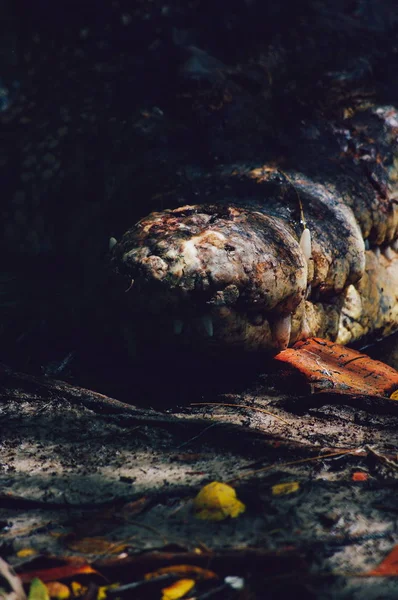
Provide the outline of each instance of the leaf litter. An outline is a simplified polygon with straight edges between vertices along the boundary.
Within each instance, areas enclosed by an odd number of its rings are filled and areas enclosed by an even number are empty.
[[[289,591],[289,580],[295,580],[295,590],[304,591],[318,585],[319,597],[335,597],[345,589],[354,595],[362,593],[365,579],[368,592],[375,587],[374,579],[394,579],[393,560],[387,577],[381,578],[377,567],[398,543],[395,531],[395,489],[397,478],[397,416],[368,410],[375,398],[393,403],[389,398],[389,382],[378,395],[343,392],[339,403],[326,392],[286,396],[274,386],[276,373],[263,374],[250,389],[219,397],[220,406],[209,400],[205,405],[162,412],[139,410],[125,410],[112,400],[112,415],[103,412],[108,399],[102,396],[96,413],[96,398],[90,398],[88,411],[84,402],[90,392],[62,385],[62,402],[49,408],[47,396],[29,395],[35,382],[25,378],[20,381],[20,389],[28,385],[24,405],[3,402],[8,415],[18,414],[3,434],[5,464],[15,465],[16,471],[1,479],[7,490],[0,502],[1,519],[6,524],[2,555],[15,566],[29,594],[29,583],[34,577],[67,586],[72,597],[99,598],[100,593],[113,597],[137,591],[137,597],[161,598],[163,591],[180,580],[195,580],[195,597],[234,597],[237,591],[225,586],[226,577],[244,577],[245,591],[261,598],[261,587]],[[216,522],[195,519],[194,498],[212,482],[233,490],[230,483],[239,481],[238,498],[231,492],[227,503],[241,502],[246,508],[237,518]],[[16,443],[24,445],[32,457],[43,453],[42,431],[48,432],[45,445],[46,461],[42,463],[29,459],[36,468],[28,474]],[[177,567],[183,564],[211,570],[218,578],[212,583],[180,572]],[[157,575],[150,585],[145,575],[170,567],[172,572]],[[388,583],[383,583],[383,598],[395,597]],[[47,461],[52,461],[54,475],[46,480]],[[35,549],[36,557],[17,553],[27,547]],[[33,525],[38,516],[45,524],[45,531]],[[87,550],[94,552],[88,561],[79,562]],[[82,437],[81,432],[94,428],[96,435]],[[221,404],[231,404],[227,416]],[[30,407],[35,407],[37,416],[33,421]],[[90,537],[90,527],[99,537]],[[47,562],[56,559],[59,563],[53,566]],[[316,549],[316,564],[311,561]],[[247,410],[242,418],[242,404]],[[274,420],[272,412],[282,417]]]

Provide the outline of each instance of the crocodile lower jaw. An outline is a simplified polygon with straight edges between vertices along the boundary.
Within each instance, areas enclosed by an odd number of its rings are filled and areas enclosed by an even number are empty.
[[[217,352],[221,349],[244,351],[281,350],[301,339],[314,336],[330,339],[342,344],[388,336],[398,330],[398,253],[395,245],[386,247],[383,253],[378,249],[366,251],[366,268],[363,276],[356,284],[351,284],[339,294],[332,296],[326,301],[303,300],[292,312],[271,311],[246,313],[227,306],[209,306],[205,312],[195,314],[184,312],[184,307],[171,314],[147,314],[145,318],[133,319],[136,323],[133,329],[126,320],[124,330],[126,337],[137,336],[154,345],[161,339],[166,347],[174,344]]]

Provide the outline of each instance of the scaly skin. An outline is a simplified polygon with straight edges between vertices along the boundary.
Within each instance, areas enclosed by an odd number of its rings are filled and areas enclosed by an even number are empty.
[[[238,177],[244,182],[257,182],[257,189],[231,198],[220,196],[218,204],[190,205],[151,214],[126,233],[112,250],[111,267],[129,286],[124,315],[138,313],[145,322],[145,335],[151,337],[176,335],[183,341],[203,345],[206,337],[212,347],[229,347],[250,350],[282,349],[304,337],[320,336],[346,344],[376,336],[387,336],[398,328],[398,207],[395,199],[396,176],[393,138],[397,130],[396,112],[391,108],[371,108],[358,115],[353,130],[362,133],[348,153],[341,142],[329,160],[335,160],[333,184],[317,182],[297,170],[281,171],[270,164],[244,171],[237,166],[233,172],[221,167],[213,176],[221,189],[227,189],[228,181]],[[371,161],[368,155],[359,153],[364,144],[362,134],[371,128],[381,141],[362,188],[352,191],[352,175]],[[312,242],[310,248],[300,243],[304,225],[296,217],[300,203]],[[372,169],[381,165],[377,186]],[[293,151],[289,161],[297,160]],[[325,174],[318,171],[318,180]]]

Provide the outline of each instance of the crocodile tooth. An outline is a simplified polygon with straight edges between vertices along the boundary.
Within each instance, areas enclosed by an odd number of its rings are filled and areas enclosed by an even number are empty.
[[[300,339],[306,339],[311,336],[311,329],[305,307],[304,309],[303,316],[301,326]]]
[[[309,229],[305,228],[302,233],[299,244],[302,251],[305,257],[307,264],[309,260],[310,260],[312,252],[311,243],[311,234]]]
[[[397,252],[398,252],[398,239],[396,239],[392,244],[393,249]]]
[[[109,242],[109,250],[113,250],[112,249],[117,243],[117,242],[116,238],[112,237],[110,237]]]
[[[394,254],[390,246],[386,246],[383,251],[384,256],[389,260],[391,260],[394,258]]]
[[[173,331],[175,335],[179,335],[181,334],[183,330],[184,324],[183,320],[177,318],[173,320]]]
[[[381,255],[381,253],[380,246],[379,248],[378,246],[374,248],[374,253],[376,257],[377,258],[379,259]]]
[[[276,343],[279,350],[283,350],[287,348],[289,344],[291,332],[292,319],[291,314],[288,314],[275,320],[272,326],[272,334],[273,338]]]
[[[213,327],[213,322],[211,316],[207,315],[203,316],[202,315],[201,321],[206,332],[209,337],[212,337],[214,332]]]
[[[367,238],[364,242],[365,246],[365,250],[369,250],[370,248],[369,240]]]

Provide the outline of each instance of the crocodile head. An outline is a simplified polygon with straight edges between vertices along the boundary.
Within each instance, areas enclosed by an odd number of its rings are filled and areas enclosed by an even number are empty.
[[[290,173],[289,178],[301,200],[306,218],[306,227],[292,219],[298,199],[274,196],[254,198],[236,204],[192,205],[150,214],[129,230],[111,250],[111,267],[123,281],[126,291],[123,298],[126,330],[130,336],[132,330],[147,340],[168,340],[197,347],[238,348],[246,350],[269,350],[282,349],[307,336],[315,335],[347,343],[368,336],[371,332],[388,333],[398,326],[398,273],[397,212],[393,203],[380,227],[384,230],[383,249],[370,250],[354,212],[337,194],[298,173]],[[256,169],[248,173],[248,177],[265,180],[272,170]]]

